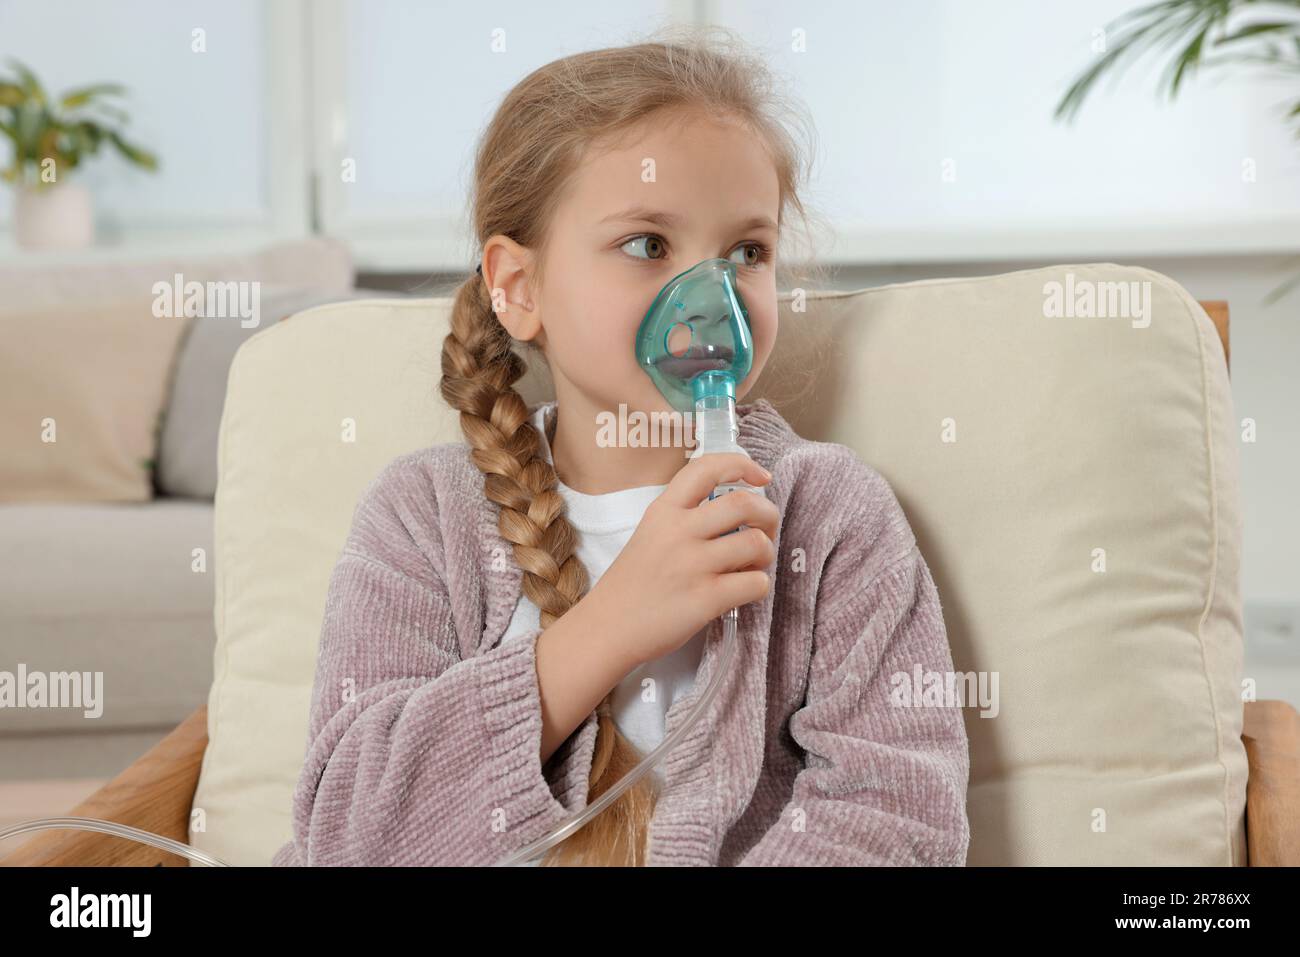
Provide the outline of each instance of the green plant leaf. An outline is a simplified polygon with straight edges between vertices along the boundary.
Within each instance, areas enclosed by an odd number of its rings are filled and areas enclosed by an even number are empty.
[[[57,151],[60,132],[57,126],[51,124],[44,129],[40,135],[38,142],[38,152],[41,157],[52,155]]]
[[[19,76],[23,88],[29,97],[42,106],[48,101],[44,88],[31,70],[15,58],[10,58],[9,62]]]
[[[100,126],[92,121],[83,120],[73,124],[70,130],[77,138],[85,152],[89,155],[97,152],[105,136],[104,132]]]
[[[152,171],[158,169],[158,161],[155,154],[129,143],[116,131],[110,130],[106,132],[109,139],[124,157],[137,165]]]
[[[1131,59],[1137,55],[1142,47],[1161,26],[1165,15],[1188,0],[1165,0],[1163,2],[1129,11],[1107,26],[1107,36],[1114,32],[1118,38],[1095,63],[1083,72],[1070,86],[1055,109],[1053,115],[1055,119],[1073,120],[1083,101],[1102,75],[1118,67],[1126,57]]]
[[[105,117],[109,118],[122,125],[128,124],[130,118],[127,112],[115,106],[99,101],[94,101],[86,106],[84,109],[93,110]]]
[[[1300,285],[1300,270],[1292,274],[1289,278],[1269,292],[1263,299],[1263,303],[1267,305],[1273,305],[1293,289]],[[1300,260],[1296,260],[1297,266],[1300,266]]]
[[[30,103],[17,111],[13,125],[16,145],[15,164],[20,166],[39,163],[38,148],[39,140],[48,123],[47,114],[43,109]]]
[[[73,109],[87,105],[102,95],[124,95],[126,91],[122,84],[110,83],[105,83],[85,87],[66,92],[59,103],[63,109]]]
[[[42,161],[53,158],[60,173],[76,168],[85,158],[97,154],[106,139],[112,142],[117,152],[132,164],[151,170],[159,168],[158,158],[151,152],[127,140],[120,130],[130,122],[127,112],[106,99],[126,94],[125,86],[117,83],[101,83],[74,88],[62,94],[56,109],[49,103],[44,88],[31,69],[12,57],[9,62],[17,76],[17,83],[0,78],[0,111],[7,111],[7,121],[0,121],[0,132],[14,143],[13,160],[4,177],[12,183],[24,180],[40,184],[39,174]]]
[[[1295,33],[1300,30],[1300,24],[1293,22],[1279,22],[1257,23],[1246,26],[1230,35],[1219,38],[1213,42],[1216,47],[1236,43],[1242,40],[1256,38],[1263,34],[1276,32]]]
[[[1176,96],[1182,84],[1203,66],[1220,65],[1225,59],[1236,63],[1259,62],[1300,73],[1300,0],[1273,0],[1268,5],[1271,13],[1296,11],[1296,20],[1271,19],[1228,31],[1228,20],[1234,15],[1265,6],[1255,0],[1165,0],[1126,12],[1107,25],[1107,34],[1117,37],[1106,53],[1088,68],[1072,83],[1054,111],[1054,119],[1072,119],[1101,77],[1133,62],[1141,52],[1171,48],[1178,50],[1162,81],[1170,100]],[[1270,41],[1289,39],[1294,53],[1287,57],[1282,47]],[[1236,50],[1249,44],[1266,49],[1241,56]],[[1204,54],[1212,48],[1221,56],[1207,60]],[[1215,31],[1223,31],[1223,35],[1215,37]]]
[[[1200,55],[1209,27],[1205,26],[1196,36],[1191,43],[1182,53],[1178,59],[1176,70],[1174,71],[1169,93],[1171,99],[1175,97],[1180,87],[1184,75],[1190,70],[1194,72],[1199,62]]]

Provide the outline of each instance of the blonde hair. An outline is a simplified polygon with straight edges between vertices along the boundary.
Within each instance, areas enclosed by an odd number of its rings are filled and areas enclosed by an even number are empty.
[[[504,98],[477,145],[470,217],[479,248],[490,236],[503,234],[536,253],[534,282],[540,282],[551,212],[587,149],[634,131],[654,112],[665,109],[739,120],[760,136],[770,152],[780,186],[781,214],[790,205],[806,224],[810,216],[796,193],[807,174],[794,138],[778,118],[783,111],[796,126],[802,117],[773,92],[773,82],[761,58],[747,52],[728,30],[713,28],[669,28],[669,38],[578,53],[547,64],[527,75]],[[499,531],[523,571],[522,590],[540,609],[540,625],[545,630],[587,593],[590,577],[575,552],[579,537],[568,519],[553,465],[544,455],[527,406],[514,386],[528,368],[495,314],[485,280],[472,274],[455,288],[449,331],[442,348],[440,393],[458,411],[473,462],[483,474],[485,495],[500,506]],[[647,830],[656,802],[649,778],[643,778],[596,818],[546,854],[542,864],[637,866],[645,864]],[[589,782],[589,802],[597,799],[643,758],[611,720],[608,695],[598,707],[598,730]]]

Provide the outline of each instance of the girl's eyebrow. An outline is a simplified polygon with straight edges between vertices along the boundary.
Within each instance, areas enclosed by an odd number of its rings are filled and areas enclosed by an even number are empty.
[[[677,228],[684,224],[683,218],[675,214],[656,210],[643,206],[633,206],[605,217],[599,221],[599,224],[614,222],[636,223],[641,222],[657,225],[663,228]],[[741,231],[753,228],[765,228],[778,229],[777,225],[768,215],[755,216],[736,224],[736,229]]]

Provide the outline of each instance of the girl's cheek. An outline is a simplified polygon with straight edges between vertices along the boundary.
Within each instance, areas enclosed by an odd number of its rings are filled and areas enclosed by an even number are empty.
[[[751,316],[753,320],[753,333],[755,340],[756,350],[763,352],[771,347],[776,337],[778,319],[775,300],[770,303],[765,301],[763,307],[756,314],[751,310]]]

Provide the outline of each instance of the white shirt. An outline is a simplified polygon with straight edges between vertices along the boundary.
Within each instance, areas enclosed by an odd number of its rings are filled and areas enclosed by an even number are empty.
[[[674,652],[635,668],[615,689],[611,702],[612,719],[620,731],[644,756],[660,743],[665,735],[665,715],[672,703],[692,689],[702,656],[705,633],[703,629]],[[666,489],[667,485],[640,486],[599,495],[582,494],[560,481],[556,489],[567,502],[567,517],[579,534],[577,555],[588,571],[590,588],[594,586],[628,541],[650,503]],[[540,628],[540,609],[522,592],[502,642]],[[532,420],[541,437],[541,450],[548,461],[553,461],[545,430],[545,416],[554,401],[537,406]],[[646,780],[659,787],[664,783],[661,760]]]

